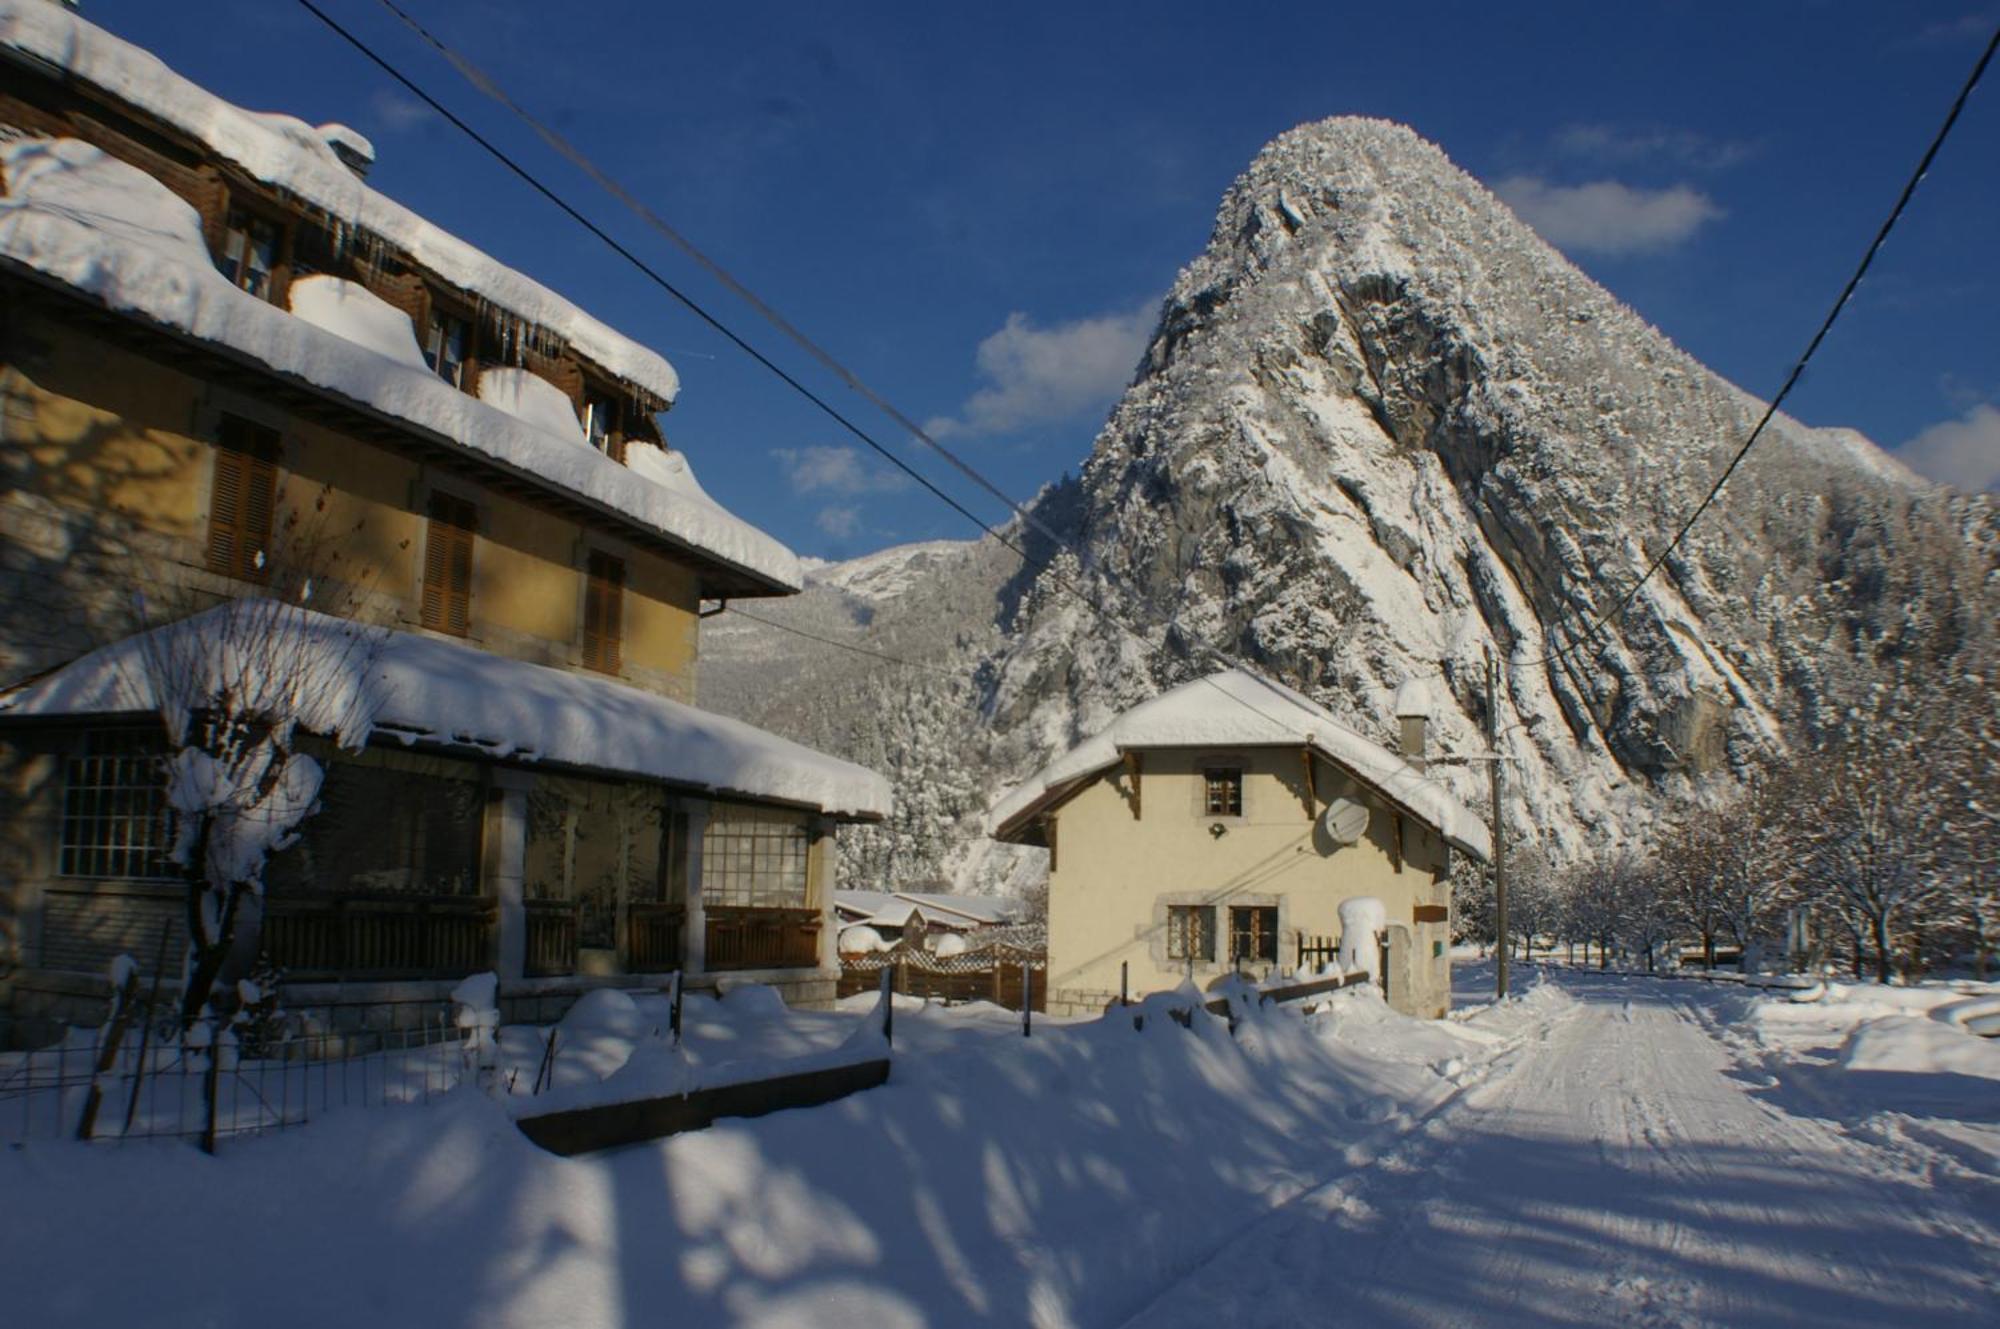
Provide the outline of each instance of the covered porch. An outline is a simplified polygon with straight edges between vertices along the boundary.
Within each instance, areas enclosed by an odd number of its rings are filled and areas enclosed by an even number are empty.
[[[299,745],[324,771],[317,809],[267,865],[260,916],[237,930],[240,965],[268,959],[289,989],[397,985],[411,992],[488,969],[522,993],[571,989],[670,971],[784,983],[838,975],[831,923],[838,825],[884,816],[889,792],[881,776],[749,726],[600,676],[531,664],[415,633],[360,627],[300,610],[275,620],[271,632],[372,639],[347,687],[379,691],[379,706],[360,748],[304,733]],[[18,971],[97,976],[121,952],[148,964],[161,947],[179,955],[187,891],[167,853],[171,833],[164,806],[164,729],[130,638],[0,697],[0,750],[11,875],[0,883],[0,942]],[[154,632],[201,633],[207,613]]]

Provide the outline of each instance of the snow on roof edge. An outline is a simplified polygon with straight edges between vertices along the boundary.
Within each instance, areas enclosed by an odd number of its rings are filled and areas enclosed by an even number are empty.
[[[1052,761],[988,807],[988,835],[994,835],[1064,789],[1116,765],[1125,750],[1163,747],[1308,746],[1343,767],[1434,828],[1453,845],[1484,860],[1491,856],[1489,828],[1451,793],[1387,747],[1357,733],[1295,690],[1237,668],[1185,683],[1123,712],[1107,727]]]
[[[179,74],[155,56],[48,0],[0,0],[0,44],[22,52],[178,128],[266,185],[285,190],[336,217],[377,234],[402,249],[444,281],[481,296],[523,318],[560,333],[580,355],[670,404],[679,396],[679,375],[664,357],[606,325],[570,301],[366,185],[334,155],[331,146],[310,126],[303,127],[325,150],[323,156],[273,126],[272,116],[238,107]]]
[[[0,694],[0,717],[28,719],[140,714],[156,710],[146,659],[178,658],[179,652],[152,647],[161,634],[209,633],[226,641],[222,615],[276,609],[273,631],[298,631],[307,644],[362,634],[380,637],[373,654],[330,647],[329,658],[367,660],[366,677],[345,670],[322,690],[331,695],[380,689],[371,737],[473,748],[490,758],[538,762],[701,788],[720,799],[741,798],[816,808],[826,815],[861,821],[887,817],[893,804],[889,782],[878,773],[751,726],[614,680],[522,661],[423,634],[364,625],[267,600],[249,599],[229,602],[102,647]],[[321,711],[347,711],[337,697],[314,702]]]
[[[649,527],[667,538],[790,591],[804,586],[797,558],[784,544],[715,503],[661,485],[590,449],[561,440],[448,384],[425,368],[401,363],[236,288],[207,263],[184,262],[170,244],[145,242],[112,228],[118,217],[86,218],[69,208],[38,206],[39,180],[0,197],[0,257],[115,310],[133,313],[444,437],[464,448]],[[95,155],[114,188],[143,181],[162,196],[161,200],[133,199],[135,208],[153,200],[193,212],[148,174],[73,139],[20,140],[6,151],[43,142]]]

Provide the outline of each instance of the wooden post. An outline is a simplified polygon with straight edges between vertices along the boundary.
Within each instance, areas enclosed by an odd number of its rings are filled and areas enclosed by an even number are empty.
[[[138,1059],[124,1122],[123,1134],[129,1135],[133,1125],[145,1075],[148,1050],[171,929],[171,923],[163,923],[141,1030]]]
[[[1031,1036],[1032,994],[1032,970],[1028,961],[1024,959],[1022,963],[1022,1028],[1024,1038]]]
[[[93,1069],[93,1074],[77,1129],[77,1140],[88,1141],[93,1136],[96,1119],[102,1100],[101,1078],[115,1065],[118,1052],[136,1007],[138,977],[137,966],[132,964],[121,984],[114,992],[113,1007]],[[131,965],[130,956],[123,956],[124,963]]]
[[[1121,961],[1121,979],[1120,1002],[1121,1007],[1129,1006],[1129,961]]]
[[[682,971],[676,969],[671,976],[671,988],[670,1023],[673,1046],[679,1047],[682,1040],[683,1014]]]
[[[886,964],[880,972],[879,989],[879,1002],[883,1015],[883,1031],[885,1042],[893,1046],[893,998],[894,988],[892,967]]]
[[[1490,647],[1486,651],[1487,674],[1486,687],[1491,799],[1491,830],[1495,893],[1496,963],[1496,997],[1503,998],[1508,994],[1509,968],[1509,937],[1502,820],[1502,766],[1498,744],[1499,729],[1497,705],[1497,665]]]

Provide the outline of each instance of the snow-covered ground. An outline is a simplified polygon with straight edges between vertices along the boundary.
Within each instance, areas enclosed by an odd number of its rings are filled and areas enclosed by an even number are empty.
[[[1131,1326],[1300,1325],[1340,1318],[1377,1325],[1888,1325],[2000,1323],[2000,1064],[1969,1090],[1908,1038],[1906,1083],[1873,1083],[1826,1051],[1868,1036],[1869,1023],[1895,1004],[1934,1005],[1962,993],[1850,993],[1797,1019],[1788,996],[1751,996],[1696,984],[1568,972],[1555,979],[1576,1002],[1571,1018],[1549,1024],[1498,1073],[1461,1096],[1369,1167],[1338,1178],[1268,1215],[1130,1319]],[[1895,1122],[1933,1124],[1942,1103],[1961,1156],[1951,1159]],[[1964,1053],[2000,1059],[2000,1048],[1953,1029]]]
[[[1154,1007],[1146,1020],[1041,1021],[1025,1040],[1016,1015],[988,1006],[899,1008],[891,1083],[819,1109],[777,1114],[592,1157],[557,1159],[528,1145],[499,1103],[466,1089],[417,1105],[334,1112],[305,1128],[232,1143],[212,1160],[185,1146],[38,1144],[0,1154],[0,1283],[17,1323],[182,1325],[913,1325],[1318,1324],[1353,1316],[1393,1324],[1526,1323],[1991,1322],[2000,1282],[1994,1095],[1955,1097],[1950,1152],[1862,1111],[1866,1071],[1839,1066],[1839,1003],[1821,1008],[1822,1025],[1786,1025],[1751,994],[1641,980],[1563,974],[1500,1006],[1480,1004],[1484,971],[1466,968],[1454,1018],[1429,1024],[1394,1015],[1368,990],[1343,992],[1314,1015],[1270,1011],[1237,1027],[1198,1013],[1186,1029]],[[826,1014],[786,1013],[759,989],[688,1004],[689,1059],[705,1067],[834,1053],[868,1020],[872,998]],[[587,1086],[648,1045],[664,1009],[605,1001],[573,1021],[557,1082]],[[501,1035],[502,1063],[527,1062],[537,1035],[513,1029]],[[1924,1021],[1986,1050],[1961,1028]]]

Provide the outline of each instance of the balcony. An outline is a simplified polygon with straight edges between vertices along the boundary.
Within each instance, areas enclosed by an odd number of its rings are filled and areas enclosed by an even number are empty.
[[[705,909],[705,967],[710,971],[815,967],[819,962],[820,910],[805,908],[761,908],[710,906]]]
[[[684,964],[683,949],[684,909],[680,904],[636,903],[628,906],[625,968],[634,973],[661,972],[680,969]]]
[[[580,912],[577,902],[556,900],[528,900],[524,906],[526,938],[524,972],[527,977],[561,976],[574,973],[577,967]]]
[[[262,934],[263,948],[269,959],[293,979],[378,979],[456,977],[490,968],[491,933],[497,917],[497,902],[485,897],[385,894],[318,897],[267,897]]]

